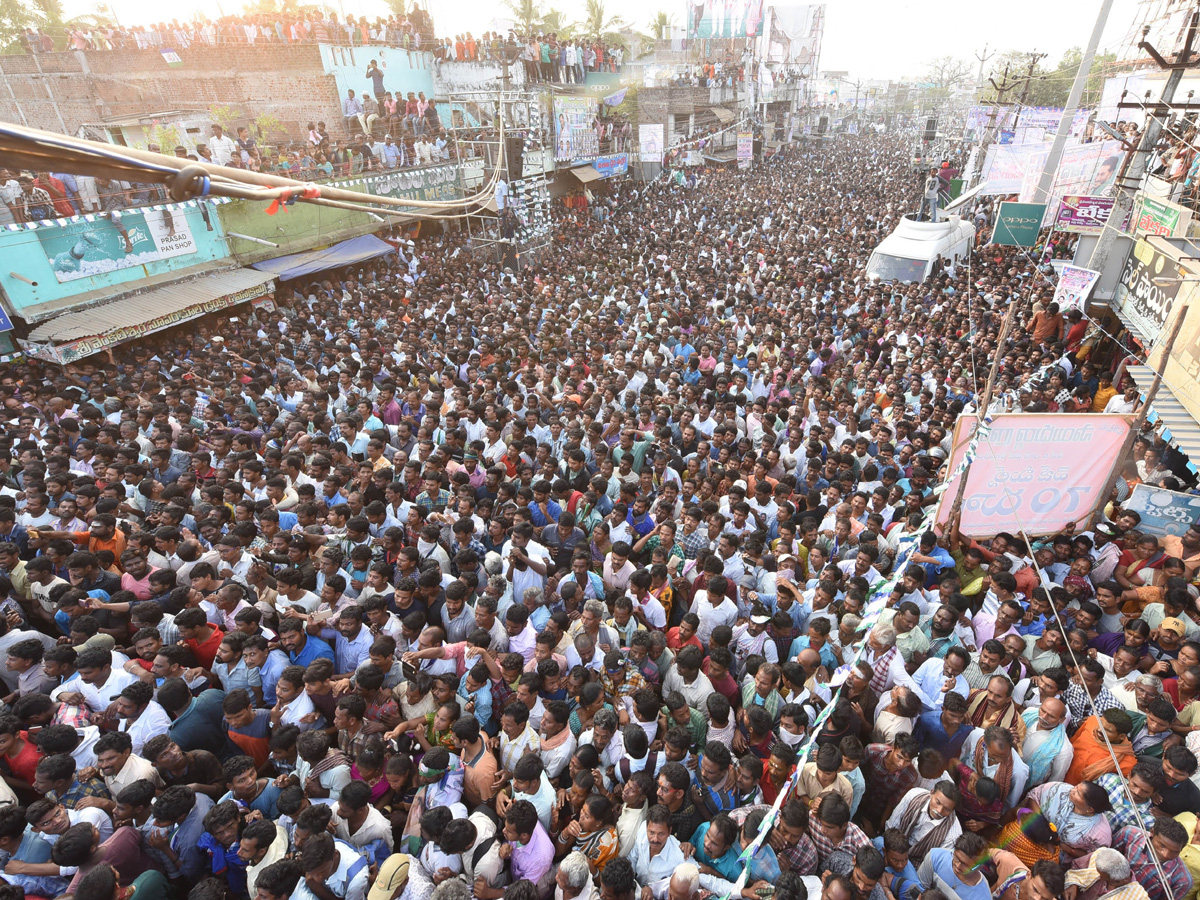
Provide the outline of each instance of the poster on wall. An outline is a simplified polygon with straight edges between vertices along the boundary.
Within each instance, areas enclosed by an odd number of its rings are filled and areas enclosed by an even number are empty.
[[[120,216],[96,215],[56,228],[37,229],[38,239],[58,282],[63,283],[195,253],[197,245],[186,217],[181,211],[147,210],[135,212],[125,212]]]
[[[598,109],[598,101],[591,97],[554,97],[553,103],[555,138],[555,157],[559,162],[597,156],[599,152],[599,141],[593,125]]]
[[[1059,280],[1056,286],[1054,296],[1054,302],[1059,304],[1059,308],[1064,311],[1070,308],[1077,308],[1082,310],[1091,291],[1099,277],[1100,273],[1096,271],[1068,264],[1063,266],[1059,272]]]
[[[689,38],[696,39],[757,37],[762,30],[764,14],[763,0],[688,0],[687,15]]]
[[[664,151],[664,123],[641,123],[639,127],[639,153],[642,162],[661,162]]]
[[[773,5],[769,7],[768,26],[764,31],[765,55],[767,62],[796,67],[801,77],[813,77],[818,63],[823,35],[826,11],[824,4],[804,5]]]
[[[738,132],[737,137],[737,160],[739,169],[748,169],[753,155],[753,137],[751,132]]]

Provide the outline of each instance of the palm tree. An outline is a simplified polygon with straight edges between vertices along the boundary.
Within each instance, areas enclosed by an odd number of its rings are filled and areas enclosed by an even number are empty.
[[[514,17],[516,22],[520,27],[521,32],[527,37],[535,32],[538,23],[542,17],[540,5],[534,0],[505,0],[507,7]]]
[[[650,22],[650,30],[654,40],[659,41],[665,40],[669,37],[670,29],[673,24],[673,16],[661,9]]]
[[[568,39],[572,37],[577,26],[573,23],[567,22],[565,12],[556,8],[551,8],[542,15],[537,27],[545,34],[557,34],[559,39]]]
[[[604,0],[586,0],[583,27],[587,34],[591,36],[598,36],[607,41],[623,43],[623,39],[615,32],[625,24],[620,16],[608,16]]]
[[[413,8],[415,4],[410,0],[385,0],[387,6],[394,15],[401,19],[406,18]]]

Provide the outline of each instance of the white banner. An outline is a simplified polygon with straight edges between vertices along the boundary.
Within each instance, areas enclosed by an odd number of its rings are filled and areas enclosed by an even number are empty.
[[[639,152],[642,162],[661,162],[664,151],[664,123],[641,123],[639,127],[638,137],[639,143]]]
[[[1059,280],[1056,286],[1053,301],[1059,305],[1060,311],[1064,312],[1073,307],[1082,310],[1091,291],[1099,277],[1100,272],[1071,265],[1064,265],[1059,273]]]

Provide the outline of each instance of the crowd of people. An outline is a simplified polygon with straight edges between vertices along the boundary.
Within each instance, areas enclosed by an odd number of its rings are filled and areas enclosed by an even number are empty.
[[[968,266],[940,265],[925,284],[882,285],[862,275],[869,252],[915,204],[917,187],[902,137],[851,137],[789,148],[752,168],[613,185],[604,222],[577,208],[558,210],[550,253],[515,272],[480,260],[455,229],[403,242],[397,255],[308,279],[276,294],[274,308],[236,309],[61,368],[31,360],[0,368],[0,578],[4,703],[0,719],[0,896],[285,900],[692,900],[739,895],[747,900],[1186,900],[1198,875],[1200,625],[1195,603],[1200,527],[1159,539],[1119,504],[1135,481],[1184,487],[1184,461],[1147,431],[1102,517],[1061,534],[969,539],[956,524],[930,531],[956,416],[973,412],[994,354],[1002,354],[997,389],[1014,408],[1134,411],[1138,390],[1112,381],[1118,359],[1059,314],[1039,262],[1022,248],[982,247]],[[882,616],[863,621],[877,584],[897,575]],[[1001,315],[1013,303],[1023,326],[998,347]]]
[[[249,12],[212,19],[202,15],[190,20],[123,26],[115,22],[76,22],[60,35],[30,25],[20,34],[20,46],[27,53],[45,53],[60,50],[100,51],[163,50],[183,51],[196,46],[326,43],[350,46],[374,46],[431,52],[438,62],[485,62],[522,60],[529,82],[583,83],[587,72],[620,72],[625,48],[599,37],[572,36],[545,29],[526,35],[513,31],[488,31],[476,37],[470,32],[437,38],[428,11],[415,6],[408,14],[371,17],[311,8],[286,16]]]

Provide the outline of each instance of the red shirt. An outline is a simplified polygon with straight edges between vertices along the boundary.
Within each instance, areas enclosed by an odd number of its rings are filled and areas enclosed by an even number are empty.
[[[14,777],[22,779],[31,784],[33,783],[37,765],[41,757],[41,753],[29,737],[27,731],[22,731],[18,734],[24,742],[22,749],[15,757],[6,756],[4,757]]]
[[[194,653],[200,666],[210,670],[215,660],[215,655],[224,636],[223,632],[218,628],[211,626],[213,630],[212,636],[201,644],[189,639],[184,642]]]

